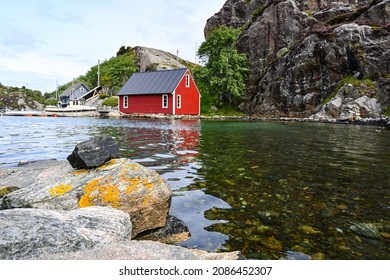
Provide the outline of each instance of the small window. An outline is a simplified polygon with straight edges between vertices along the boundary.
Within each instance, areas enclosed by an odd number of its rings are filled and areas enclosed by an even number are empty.
[[[177,108],[179,108],[180,110],[181,106],[181,95],[177,95]]]
[[[80,92],[84,92],[84,88],[82,87],[80,87]]]
[[[169,95],[166,94],[162,95],[162,108],[168,108],[168,96]]]
[[[190,76],[188,73],[186,76],[186,87],[189,88],[190,86]]]
[[[123,101],[123,106],[124,108],[128,108],[128,96],[124,96]]]

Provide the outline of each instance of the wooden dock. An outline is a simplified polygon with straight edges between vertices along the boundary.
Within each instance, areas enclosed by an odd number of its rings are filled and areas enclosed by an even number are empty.
[[[41,111],[7,111],[1,113],[1,116],[22,116],[41,117],[59,117],[62,115],[60,114],[51,112]]]

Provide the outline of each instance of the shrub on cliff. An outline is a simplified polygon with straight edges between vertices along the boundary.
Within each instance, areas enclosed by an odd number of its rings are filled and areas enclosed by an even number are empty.
[[[239,53],[236,47],[237,40],[242,30],[226,27],[219,27],[210,32],[206,40],[199,48],[198,53],[201,61],[205,66],[194,69],[194,76],[197,83],[201,85],[200,87],[205,89],[208,94],[217,96],[221,100],[228,104],[238,104],[246,89],[246,83],[248,76],[248,60],[245,54]]]

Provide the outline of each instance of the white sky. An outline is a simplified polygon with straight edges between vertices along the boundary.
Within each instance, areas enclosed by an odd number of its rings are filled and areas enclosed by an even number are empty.
[[[51,92],[55,90],[57,81],[59,85],[63,84],[85,73],[100,60],[104,60],[114,56],[121,46],[142,46],[160,49],[176,54],[177,49],[180,57],[195,62],[195,49],[204,39],[203,30],[207,20],[221,9],[226,0],[91,0],[0,0],[0,84],[11,86],[24,86],[44,92]]]

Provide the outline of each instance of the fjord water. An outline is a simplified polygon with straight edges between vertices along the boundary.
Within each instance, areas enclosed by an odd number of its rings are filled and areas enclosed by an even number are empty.
[[[333,124],[189,120],[123,120],[83,118],[0,117],[0,168],[14,166],[21,160],[64,159],[70,154],[77,143],[99,135],[112,135],[120,145],[121,156],[130,158],[160,173],[171,185],[173,192],[171,214],[183,220],[191,230],[191,238],[180,245],[212,251],[241,251],[247,258],[266,259],[295,258],[360,259],[390,259],[390,132],[376,127]],[[375,238],[368,238],[351,230],[351,224],[372,224],[381,234]]]

